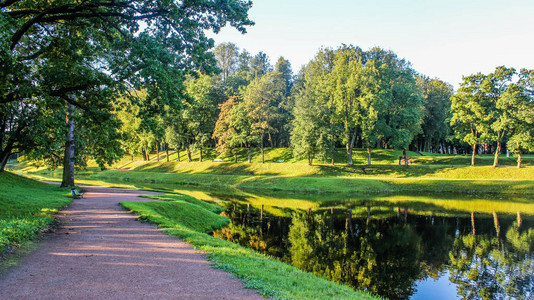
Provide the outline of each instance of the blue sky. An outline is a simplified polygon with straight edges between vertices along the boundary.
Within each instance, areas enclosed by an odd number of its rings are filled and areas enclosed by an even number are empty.
[[[462,0],[435,1],[429,0],[384,0],[366,1],[332,0],[328,1],[308,0],[255,0],[249,15],[256,25],[248,29],[248,34],[242,35],[232,28],[226,28],[213,37],[217,43],[232,42],[254,54],[260,51],[267,53],[273,62],[281,55],[290,61],[295,73],[314,56],[320,47],[337,47],[343,43],[356,45],[366,50],[375,46],[392,50],[400,56],[410,61],[417,72],[447,81],[457,88],[462,80],[462,76],[479,72],[490,73],[496,66],[505,65],[510,67],[534,69],[534,0]]]

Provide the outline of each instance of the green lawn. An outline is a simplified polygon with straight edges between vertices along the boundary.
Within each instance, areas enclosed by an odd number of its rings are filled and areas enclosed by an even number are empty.
[[[42,183],[6,172],[0,172],[0,253],[5,251],[6,247],[16,246],[22,242],[33,237],[41,231],[49,226],[54,220],[53,214],[59,209],[68,205],[72,199],[65,190],[60,189],[58,186]]]
[[[209,254],[209,259],[215,267],[230,272],[243,281],[246,287],[258,290],[260,294],[270,298],[281,299],[374,299],[370,295],[360,292],[356,292],[346,286],[337,284],[303,271],[274,259],[238,245],[206,234],[215,228],[220,228],[229,222],[227,218],[216,214],[221,208],[183,195],[164,195],[155,197],[167,201],[161,202],[120,202],[123,206],[139,215],[141,219],[155,223],[164,228],[167,233],[184,239],[188,242]]]

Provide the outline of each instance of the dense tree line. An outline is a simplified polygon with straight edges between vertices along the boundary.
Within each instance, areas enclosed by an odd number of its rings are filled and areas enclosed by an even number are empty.
[[[372,150],[379,148],[407,150],[448,153],[465,153],[470,144],[476,154],[476,144],[495,145],[496,163],[504,142],[510,151],[520,156],[523,151],[533,151],[533,99],[532,71],[508,69],[500,66],[493,74],[468,76],[455,95],[451,84],[416,73],[407,60],[399,58],[394,52],[376,48],[366,51],[351,45],[343,45],[336,49],[320,49],[316,56],[295,75],[289,62],[281,56],[273,67],[266,54],[261,52],[253,56],[231,43],[222,43],[214,49],[219,74],[210,76],[198,74],[186,80],[187,87],[180,114],[170,115],[167,121],[160,124],[161,135],[153,131],[153,139],[177,149],[186,149],[191,161],[191,151],[198,150],[202,160],[202,149],[214,146],[221,155],[232,155],[236,163],[238,148],[246,148],[251,162],[251,147],[259,148],[264,162],[264,147],[292,147],[296,156],[307,158],[309,165],[316,158],[334,163],[334,153],[341,147],[345,147],[348,165],[352,164],[353,148],[367,148],[369,165],[372,161]],[[470,112],[477,101],[486,104],[486,111]]]

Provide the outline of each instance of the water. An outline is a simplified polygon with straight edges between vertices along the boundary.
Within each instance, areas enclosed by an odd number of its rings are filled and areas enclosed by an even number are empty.
[[[312,201],[309,196],[302,200],[285,199],[286,207],[273,196],[263,197],[248,195],[237,197],[211,193],[211,199],[221,199],[227,208],[224,213],[232,220],[229,226],[213,233],[214,235],[275,257],[304,270],[351,287],[394,299],[534,299],[534,210],[530,209],[533,201],[522,199],[478,199],[422,195],[414,196],[399,196],[397,200],[390,195],[372,199]],[[469,202],[486,203],[478,211],[469,209]],[[298,208],[306,202],[310,207]]]

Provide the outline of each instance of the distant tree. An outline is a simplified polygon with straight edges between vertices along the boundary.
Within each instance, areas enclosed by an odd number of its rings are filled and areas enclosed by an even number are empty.
[[[201,162],[203,159],[203,151],[208,145],[211,139],[217,118],[217,106],[224,97],[216,85],[215,78],[207,75],[202,75],[197,79],[186,82],[186,92],[189,97],[185,99],[183,117],[186,123],[187,129],[190,133],[192,138],[192,147],[199,150],[200,158]]]
[[[415,77],[415,71],[411,68],[410,63],[397,57],[395,53],[378,48],[374,48],[366,53],[367,61],[374,61],[376,68],[379,69],[377,82],[381,84],[382,95],[382,105],[376,126],[380,133],[379,138],[385,143],[386,147],[390,147],[403,150],[406,165],[408,165],[406,151],[414,138],[421,130],[421,123],[423,115],[423,97],[416,84]]]
[[[230,151],[234,157],[234,162],[238,163],[237,162],[237,149],[241,144],[241,140],[237,132],[236,128],[234,128],[236,122],[234,121],[235,117],[232,113],[232,109],[237,105],[237,101],[236,97],[231,97],[226,101],[219,105],[220,112],[216,123],[212,137],[216,140],[216,148],[218,153],[222,155],[227,155]]]
[[[422,129],[422,132],[419,136],[421,140],[421,145],[418,150],[425,151],[430,151],[431,147],[436,150],[442,142],[444,142],[451,133],[449,121],[451,117],[451,99],[453,92],[452,86],[438,79],[431,79],[427,76],[421,75],[416,78],[417,85],[423,94],[424,100],[424,117],[421,125]]]
[[[233,43],[221,43],[216,47],[214,51],[215,57],[217,61],[217,66],[221,71],[220,77],[223,82],[227,80],[231,76],[235,74],[238,70],[239,66],[239,48]]]
[[[485,96],[482,89],[481,85],[486,76],[480,73],[463,78],[464,80],[458,91],[451,99],[451,114],[452,112],[451,125],[455,132],[458,139],[472,146],[472,153],[471,166],[475,166],[476,145],[485,142],[489,142],[490,124],[491,115],[490,114],[491,104]]]
[[[291,135],[291,143],[296,157],[306,156],[310,167],[313,163],[313,159],[317,156],[322,158],[326,156],[329,135],[328,126],[328,119],[326,105],[323,98],[313,95],[311,89],[304,89],[295,98],[295,106],[293,110],[293,115]]]
[[[513,153],[518,155],[518,168],[521,168],[522,152],[527,151],[534,152],[534,102],[531,100],[534,99],[534,71],[523,69],[519,73],[519,79],[517,83],[512,83],[498,100],[496,107],[502,111],[499,121],[499,126],[506,130],[508,137],[507,148]]]
[[[262,76],[273,70],[269,57],[265,53],[260,51],[259,53],[250,59],[250,63],[249,74],[251,80]]]
[[[284,95],[285,84],[279,72],[273,71],[261,77],[255,79],[248,85],[243,94],[244,104],[248,116],[252,121],[252,133],[257,136],[258,145],[261,151],[262,157],[262,163],[264,163],[264,139],[275,131],[273,125],[280,116],[280,113],[276,103],[280,103]]]

